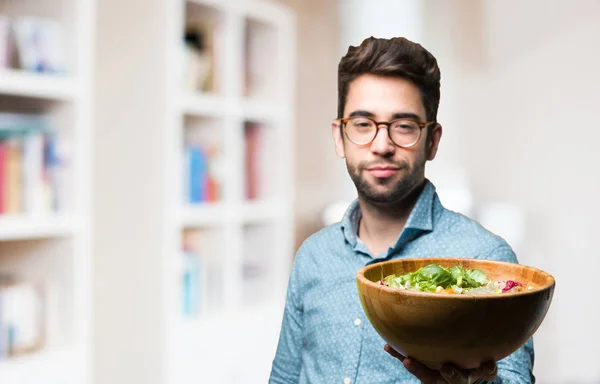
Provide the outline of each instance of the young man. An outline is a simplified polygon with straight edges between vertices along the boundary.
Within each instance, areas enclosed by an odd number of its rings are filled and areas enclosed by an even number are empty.
[[[338,83],[338,118],[331,123],[336,154],[345,159],[348,171],[357,189],[358,199],[352,203],[341,222],[323,229],[306,240],[297,252],[290,278],[280,338],[270,377],[270,384],[295,383],[356,384],[405,383],[533,383],[533,345],[531,340],[515,353],[497,363],[487,362],[478,369],[467,372],[446,364],[440,371],[430,370],[413,359],[401,355],[386,345],[370,324],[364,313],[357,293],[355,277],[358,270],[366,265],[386,260],[413,257],[467,257],[517,262],[516,256],[503,239],[487,231],[476,222],[442,207],[431,182],[425,178],[425,163],[435,158],[443,129],[436,119],[440,95],[440,72],[435,58],[421,46],[403,38],[385,39],[368,38],[358,47],[351,47],[339,64]]]

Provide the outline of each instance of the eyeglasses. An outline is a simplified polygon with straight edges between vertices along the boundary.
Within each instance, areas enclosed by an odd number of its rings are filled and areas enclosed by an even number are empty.
[[[419,140],[421,136],[421,132],[423,128],[431,126],[435,121],[423,123],[412,119],[406,118],[397,119],[389,122],[378,122],[366,117],[359,116],[355,117],[345,118],[339,120],[343,126],[346,137],[355,145],[364,146],[371,144],[375,138],[378,132],[379,125],[386,125],[389,137],[394,144],[400,147],[407,148],[415,145]]]

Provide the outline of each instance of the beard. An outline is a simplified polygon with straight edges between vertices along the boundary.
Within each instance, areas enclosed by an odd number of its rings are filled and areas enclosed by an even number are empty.
[[[363,162],[356,164],[352,164],[346,161],[347,170],[357,189],[358,194],[361,198],[370,203],[380,205],[396,205],[405,201],[412,192],[421,185],[424,178],[425,159],[418,158],[413,167],[405,161],[381,161]],[[388,164],[398,168],[397,173],[389,178],[374,178],[374,182],[367,179],[367,169],[378,164]]]

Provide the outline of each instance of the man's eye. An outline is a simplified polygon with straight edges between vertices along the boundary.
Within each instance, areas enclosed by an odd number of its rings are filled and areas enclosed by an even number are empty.
[[[393,126],[392,129],[397,130],[405,131],[409,131],[418,129],[418,126],[414,124],[410,123],[398,123]]]
[[[363,129],[371,127],[372,123],[367,119],[357,119],[351,121],[351,125],[356,128],[360,128]]]

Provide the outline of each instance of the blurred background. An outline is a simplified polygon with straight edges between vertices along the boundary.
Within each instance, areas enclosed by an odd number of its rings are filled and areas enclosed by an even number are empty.
[[[329,127],[337,108],[337,64],[350,45],[359,45],[364,38],[403,36],[420,43],[437,57],[442,73],[442,95],[438,119],[445,129],[438,156],[426,169],[445,206],[474,218],[512,244],[521,262],[552,273],[558,284],[548,316],[535,336],[535,373],[540,383],[600,383],[600,310],[595,296],[600,247],[592,240],[598,230],[600,182],[597,121],[600,104],[600,2],[593,0],[534,0],[518,1],[468,0],[268,0],[0,0],[0,382],[13,384],[222,383],[266,383],[276,348],[288,275],[296,249],[309,235],[338,220],[357,194],[342,161],[335,156]]]

